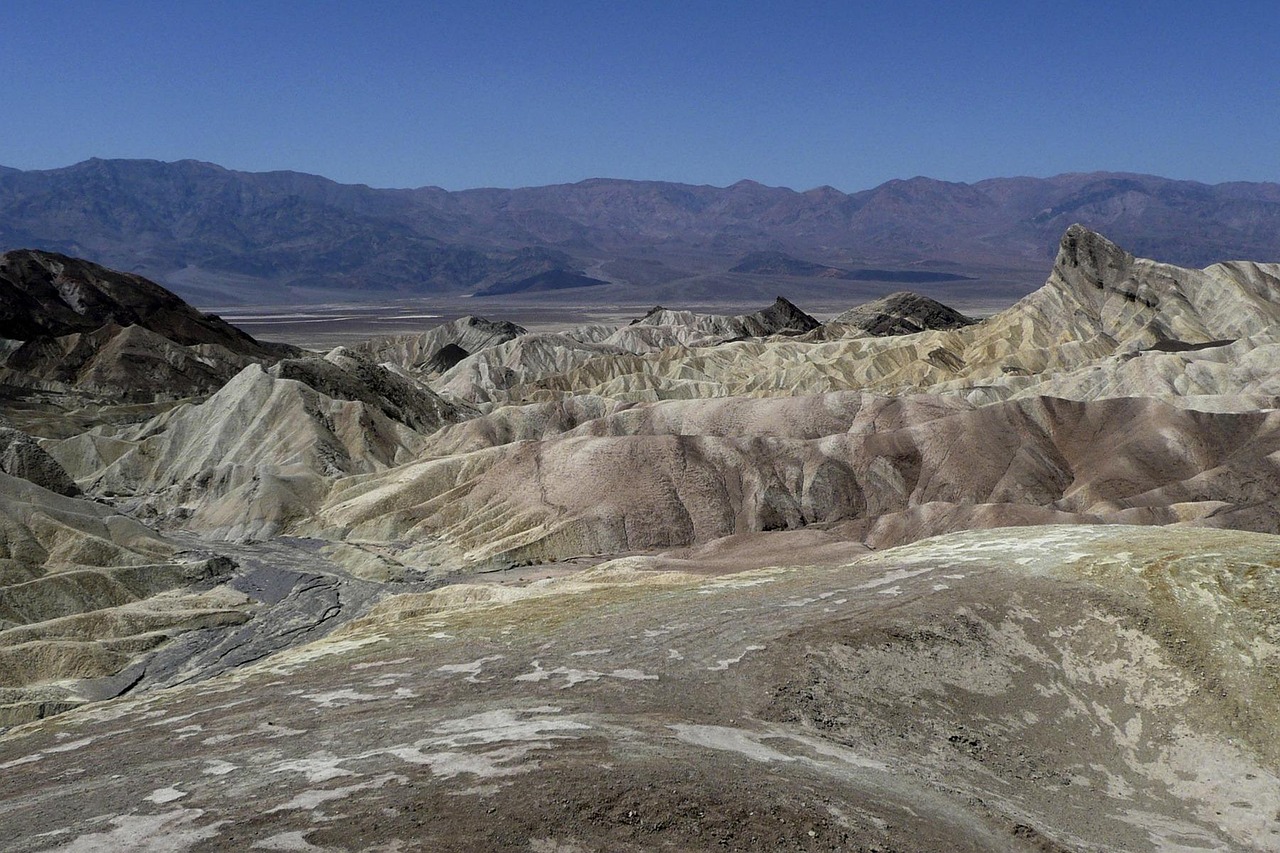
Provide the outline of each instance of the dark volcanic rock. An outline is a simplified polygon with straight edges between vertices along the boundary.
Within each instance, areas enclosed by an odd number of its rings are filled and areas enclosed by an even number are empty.
[[[432,373],[442,373],[452,368],[470,355],[468,351],[456,344],[451,343],[444,346],[422,365],[422,369]]]
[[[0,337],[22,340],[46,337],[54,338],[97,330],[106,325],[139,326],[181,345],[217,344],[233,352],[253,357],[267,357],[278,353],[277,348],[262,344],[214,315],[200,313],[170,291],[141,276],[114,271],[84,260],[37,250],[16,250],[0,255]]]
[[[56,338],[44,337],[30,339],[10,355],[0,373],[0,381],[10,385],[58,390],[76,389],[94,394],[113,394],[132,402],[163,398],[178,398],[212,392],[254,359],[215,345],[183,346],[141,326],[121,327],[113,322],[91,332],[72,334]]]
[[[260,342],[216,316],[200,312],[169,291],[141,276],[114,271],[80,259],[30,249],[0,255],[0,337],[25,342],[11,348],[0,369],[0,382],[17,387],[116,395],[129,402],[178,398],[211,392],[252,362],[270,362],[302,352],[293,346]]]
[[[802,333],[817,328],[820,324],[817,320],[800,309],[784,297],[778,296],[774,304],[767,308],[741,318],[748,327],[758,326],[760,331],[753,333],[757,336],[784,333]]]
[[[915,333],[927,330],[950,330],[973,324],[975,321],[937,301],[908,291],[902,291],[856,307],[833,317],[831,323],[855,326],[874,336],[889,336]]]
[[[711,335],[728,340],[739,338],[762,337],[778,334],[800,334],[817,328],[822,324],[783,297],[778,296],[774,304],[757,312],[736,316],[702,315],[687,311],[676,311],[656,306],[639,319],[632,321],[632,325],[682,325],[698,328]]]
[[[337,399],[363,402],[383,412],[387,417],[420,431],[430,433],[443,425],[463,419],[464,415],[433,392],[372,362],[366,357],[340,347],[325,358],[283,359],[270,370],[278,378],[300,381],[327,396]]]
[[[30,481],[48,490],[64,496],[75,496],[80,494],[80,490],[65,469],[42,449],[32,437],[21,431],[0,425],[0,470],[9,475]]]

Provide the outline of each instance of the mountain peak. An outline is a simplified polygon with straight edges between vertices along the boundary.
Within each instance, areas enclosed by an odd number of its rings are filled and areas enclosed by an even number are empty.
[[[1100,234],[1076,222],[1068,227],[1061,240],[1055,268],[1072,280],[1081,277],[1088,279],[1088,283],[1101,288],[1102,282],[1129,268],[1134,263],[1134,256]]]

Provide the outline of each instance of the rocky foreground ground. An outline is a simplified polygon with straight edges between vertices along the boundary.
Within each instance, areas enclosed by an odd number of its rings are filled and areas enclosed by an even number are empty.
[[[1133,257],[1095,233],[1071,228],[1044,289],[980,323],[918,297],[898,296],[821,323],[784,300],[756,314],[724,318],[658,308],[629,325],[539,333],[475,318],[323,355],[261,344],[148,290],[146,311],[116,274],[58,256],[4,256],[0,286],[21,291],[27,315],[8,319],[0,455],[0,776],[0,824],[7,849],[530,850],[1280,850],[1280,486],[1275,327],[1280,315],[1280,267],[1239,262],[1195,272]],[[104,324],[55,325],[73,306],[106,305]]]

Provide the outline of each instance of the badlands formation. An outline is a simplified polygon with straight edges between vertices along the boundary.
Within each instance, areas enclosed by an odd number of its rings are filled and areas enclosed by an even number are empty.
[[[258,342],[144,281],[61,256],[19,251],[0,258],[0,401],[0,829],[10,850],[522,850],[1204,851],[1280,850],[1280,265],[1234,262],[1193,271],[1139,258],[1076,225],[1067,231],[1045,286],[981,322],[914,294],[896,294],[821,323],[784,299],[748,316],[711,316],[659,307],[629,324],[536,332],[478,317],[322,354]]]

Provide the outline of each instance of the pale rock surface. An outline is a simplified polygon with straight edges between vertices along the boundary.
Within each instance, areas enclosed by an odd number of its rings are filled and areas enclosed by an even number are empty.
[[[414,459],[421,447],[423,435],[408,425],[385,415],[383,408],[398,407],[388,399],[381,405],[330,397],[297,380],[278,377],[252,364],[202,404],[185,404],[145,424],[123,432],[107,442],[89,434],[48,445],[50,452],[72,472],[84,488],[100,493],[144,499],[145,506],[179,520],[187,518],[194,529],[225,538],[260,537],[278,532],[293,519],[304,516],[325,491],[329,477],[384,469]],[[428,417],[438,397],[402,399],[424,403],[411,411],[413,420]],[[283,372],[303,372],[331,364],[318,360],[313,364],[285,365]]]

